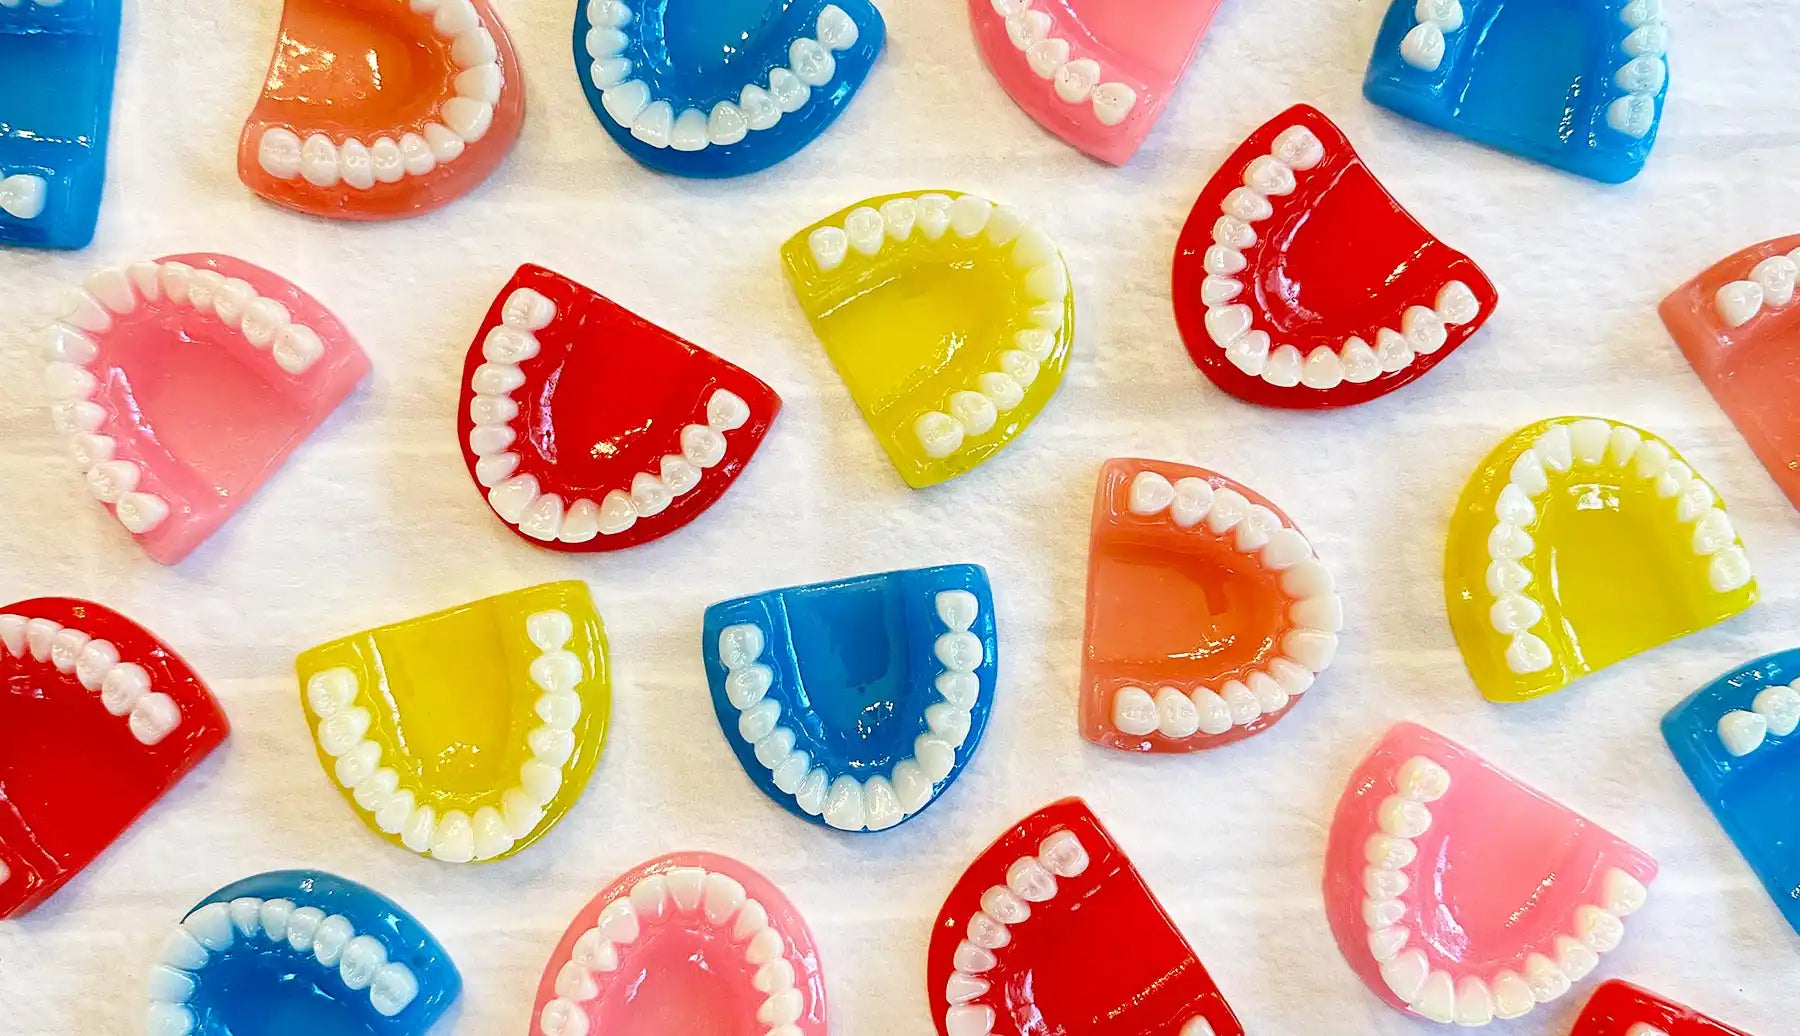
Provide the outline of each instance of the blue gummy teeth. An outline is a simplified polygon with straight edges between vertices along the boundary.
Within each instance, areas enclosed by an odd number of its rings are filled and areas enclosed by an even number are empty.
[[[169,935],[149,981],[148,1032],[162,1036],[409,1036],[425,1033],[460,994],[461,978],[445,950],[418,921],[389,899],[357,883],[319,871],[293,870],[264,873],[230,884],[198,903]]]
[[[1393,0],[1378,36],[1363,89],[1368,99],[1419,121],[1505,151],[1604,182],[1625,182],[1640,173],[1654,144],[1667,88],[1668,27],[1662,22],[1662,0]]]
[[[920,814],[953,782],[976,751],[990,714],[997,671],[997,632],[986,571],[975,565],[950,565],[880,574],[771,591],[714,605],[704,615],[703,653],[715,709],[729,744],[750,777],[767,795],[800,817],[846,831],[882,831]]]
[[[646,166],[677,175],[718,178],[749,174],[785,160],[819,136],[850,103],[884,47],[886,25],[869,0],[689,0],[674,6],[681,20],[669,19],[670,0],[580,0],[574,26],[575,61],[588,101],[603,127],[626,152]]]
[[[1800,796],[1800,686],[1800,648],[1762,657],[1728,673],[1704,687],[1669,712],[1662,722],[1663,735],[1687,776],[1764,885],[1791,926],[1800,933],[1800,811],[1795,808]]]
[[[120,21],[120,0],[15,0],[0,4],[0,245],[79,249],[91,241],[97,219],[105,173],[106,149]]]

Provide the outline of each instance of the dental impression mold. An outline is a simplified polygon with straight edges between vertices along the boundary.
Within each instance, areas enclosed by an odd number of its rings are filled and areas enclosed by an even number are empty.
[[[38,598],[0,607],[0,730],[5,731],[6,750],[0,753],[0,782],[6,808],[0,810],[0,920],[27,912],[66,884],[228,735],[227,718],[197,675],[165,644],[132,620],[93,602],[68,598]]]
[[[119,0],[15,0],[0,5],[0,244],[71,249],[85,247],[93,237],[103,188],[121,10]]]
[[[172,929],[150,974],[147,1031],[157,1036],[312,1036],[328,1033],[410,1036],[426,1033],[460,995],[462,979],[446,951],[424,926],[392,900],[353,881],[313,869],[266,872],[227,885],[200,902]]]
[[[1800,275],[1800,235],[1789,235],[1746,248],[1721,261],[1665,297],[1659,308],[1662,320],[1695,371],[1792,503],[1800,508],[1800,418],[1795,418],[1792,401],[1800,379],[1800,305],[1795,304],[1796,280]]]
[[[991,709],[998,666],[996,620],[987,575],[978,565],[952,565],[879,574],[766,592],[713,605],[704,614],[703,653],[715,709],[727,740],[746,772],[762,791],[795,815],[845,831],[881,831],[919,815],[956,780],[981,741]]]
[[[1623,937],[1623,919],[1642,907],[1657,869],[1652,858],[1496,768],[1471,751],[1421,726],[1405,723],[1393,727],[1353,772],[1334,815],[1327,851],[1324,894],[1329,923],[1343,956],[1367,986],[1392,1007],[1435,1022],[1472,1027],[1521,1016],[1564,995],[1598,966],[1598,955],[1614,949]]]
[[[1724,1024],[1692,1009],[1620,980],[1610,980],[1598,988],[1584,1009],[1569,1036],[1750,1036],[1741,1030]]]
[[[1247,401],[1269,406],[1314,409],[1354,405],[1385,395],[1421,377],[1474,334],[1494,312],[1495,288],[1473,261],[1435,238],[1389,195],[1334,124],[1314,108],[1297,104],[1258,129],[1231,155],[1202,191],[1179,238],[1173,269],[1173,299],[1178,328],[1196,365],[1220,388]]]
[[[347,396],[368,370],[368,360],[345,327],[325,307],[289,281],[250,263],[220,254],[194,253],[99,270],[85,280],[70,309],[39,336],[53,424],[88,488],[150,556],[166,565],[178,562],[223,524]]]
[[[1038,416],[1061,382],[1073,342],[1074,299],[1064,261],[1049,237],[1012,209],[966,193],[926,192],[875,197],[836,213],[792,237],[782,248],[787,275],[807,317],[889,458],[908,485],[920,489],[967,473],[1011,442]]]
[[[1654,142],[1669,78],[1665,56],[1670,38],[1659,0],[1393,0],[1375,43],[1363,91],[1369,100],[1416,120],[1514,154],[1604,182],[1625,182],[1642,170]]]
[[[1725,674],[1696,692],[1666,715],[1661,726],[1669,747],[1699,794],[1741,852],[1791,926],[1800,933],[1800,837],[1800,819],[1792,808],[1800,759],[1800,739],[1794,736],[1800,721],[1800,648],[1759,658]]]
[[[453,864],[516,854],[552,829],[579,797],[601,753],[611,708],[605,634],[585,583],[566,581],[522,589],[346,637],[306,651],[297,660],[303,710],[322,765],[361,819],[393,844]]]
[[[581,909],[559,942],[541,979],[532,1017],[531,1036],[665,1036],[678,1033],[741,1034],[745,1036],[826,1036],[826,992],[818,949],[801,915],[774,885],[738,861],[710,853],[682,852],[656,858],[626,873]]]
[[[1471,675],[1486,698],[1518,702],[1551,693],[1610,664],[1736,615],[1754,603],[1758,592],[1745,551],[1717,493],[1664,441],[1641,428],[1594,417],[1558,417],[1522,428],[1490,452],[1464,489],[1451,521],[1446,549],[1445,580],[1449,621]]]
[[[1092,520],[1081,703],[1082,735],[1097,744],[1128,751],[1191,752],[1242,740],[1279,722],[1330,663],[1337,648],[1343,610],[1331,575],[1291,520],[1264,497],[1235,481],[1203,468],[1141,459],[1114,459],[1102,467]]]
[[[524,86],[511,43],[489,0],[286,0],[281,27],[262,94],[245,124],[239,146],[238,175],[251,190],[275,204],[316,216],[349,220],[382,220],[414,215],[435,209],[475,188],[500,164],[519,132],[524,116]]]
[[[949,894],[935,924],[926,968],[932,1015],[940,1036],[1030,1036],[1041,1033],[1081,1033],[1087,1036],[1242,1036],[1245,1032],[1218,988],[1124,853],[1082,800],[1070,797],[1043,808],[1004,833],[971,864]]]
[[[1216,10],[1220,0],[1155,0],[1145,3],[1113,3],[1106,0],[969,0],[971,24],[985,61],[1007,94],[1039,124],[1072,146],[1100,160],[1119,166],[1130,159],[1149,133],[1190,62]]]
[[[744,370],[545,268],[522,265],[495,300],[466,356],[457,426],[467,468],[494,512],[521,537],[564,551],[609,551],[648,542],[682,527],[720,499],[755,454],[781,406],[772,388]]]
[[[785,160],[819,136],[848,106],[884,48],[886,24],[868,0],[821,3],[816,0],[708,0],[699,4],[652,0],[580,0],[574,26],[575,61],[589,104],[605,130],[627,154],[653,169],[684,176],[729,177],[758,171]]]

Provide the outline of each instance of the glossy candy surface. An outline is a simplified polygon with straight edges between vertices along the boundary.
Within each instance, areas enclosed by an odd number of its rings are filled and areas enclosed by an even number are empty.
[[[797,816],[846,831],[882,831],[920,814],[957,779],[981,742],[992,705],[998,669],[997,625],[987,574],[977,565],[951,565],[878,574],[770,591],[713,605],[706,610],[702,648],[715,709],[727,741],[752,780],[770,797]]]
[[[689,177],[731,177],[759,171],[787,159],[817,138],[848,107],[883,50],[887,30],[878,9],[863,0],[578,0],[574,28],[575,64],[590,106],[604,129],[627,154],[653,169]]]
[[[973,195],[934,192],[874,197],[834,214],[795,235],[781,249],[788,279],[833,363],[897,471],[912,488],[931,486],[973,470],[1019,436],[1040,413],[1060,385],[1073,342],[1074,298],[1063,259],[1048,235],[1027,223],[1018,211]]]
[[[1693,368],[1791,502],[1800,507],[1800,414],[1791,403],[1800,388],[1800,304],[1795,304],[1796,280],[1800,275],[1800,235],[1788,235],[1746,248],[1719,262],[1668,295],[1658,307],[1662,320]]]
[[[552,953],[538,988],[528,1036],[667,1036],[681,1032],[714,1036],[825,1036],[827,1029],[826,987],[819,952],[804,919],[778,888],[743,863],[708,852],[681,852],[655,858],[624,874],[579,911]]]
[[[1649,991],[1620,980],[1611,980],[1599,986],[1568,1036],[1749,1036],[1744,1032]]]
[[[1116,166],[1129,160],[1150,132],[1196,52],[1220,0],[1154,0],[1121,4],[1106,0],[968,0],[972,28],[987,65],[1008,95],[1039,124],[1078,150]]]
[[[368,370],[368,359],[342,323],[314,298],[280,276],[239,259],[212,253],[193,253],[98,270],[84,281],[71,310],[38,336],[45,389],[52,400],[51,417],[90,494],[109,509],[149,556],[165,564],[177,563],[226,522],[350,393]]]
[[[525,111],[523,82],[511,42],[488,0],[287,0],[263,92],[240,134],[238,175],[253,192],[278,205],[317,216],[349,220],[386,220],[431,211],[472,190],[499,165],[519,133]]]
[[[174,651],[134,621],[93,602],[69,598],[38,598],[0,607],[0,753],[0,790],[7,807],[0,810],[0,920],[27,912],[72,879],[228,735],[227,719],[202,681]]]
[[[1370,100],[1419,121],[1484,144],[1603,182],[1623,182],[1641,171],[1654,144],[1668,86],[1668,33],[1660,0],[1393,0],[1375,43],[1363,91]]]
[[[1092,520],[1081,698],[1081,733],[1093,742],[1126,751],[1187,752],[1223,745],[1265,730],[1281,720],[1334,657],[1343,612],[1332,577],[1289,517],[1248,487],[1206,469],[1160,461],[1114,458],[1101,469]]]
[[[1746,553],[1717,493],[1666,443],[1643,429],[1595,417],[1558,417],[1525,427],[1492,450],[1464,488],[1451,521],[1446,551],[1445,582],[1450,624],[1472,677],[1485,696],[1494,701],[1520,701],[1551,693],[1607,665],[1737,615],[1757,600],[1757,589]]]
[[[1413,723],[1392,727],[1352,773],[1334,814],[1326,857],[1324,896],[1328,919],[1343,956],[1368,987],[1393,1007],[1432,1021],[1470,1026],[1519,1017],[1565,994],[1599,965],[1599,955],[1616,948],[1624,934],[1623,919],[1641,907],[1658,869],[1651,857],[1513,778],[1461,745]]]
[[[610,551],[643,543],[681,528],[718,500],[737,478],[761,444],[782,404],[772,389],[749,373],[548,269],[527,264],[519,269],[494,301],[466,356],[456,428],[469,472],[497,516],[522,537],[561,551]]]
[[[533,843],[554,827],[578,799],[602,751],[611,707],[606,635],[584,582],[566,581],[525,588],[346,637],[303,652],[297,662],[303,709],[321,764],[365,824],[413,852],[456,863],[510,856]]]
[[[165,939],[159,961],[150,969],[147,1031],[153,1034],[189,1033],[206,1036],[422,1036],[461,994],[461,977],[445,949],[424,926],[392,900],[356,882],[313,869],[265,872],[227,885],[195,905]]]
[[[1662,721],[1663,736],[1690,781],[1751,867],[1789,924],[1800,933],[1800,815],[1792,808],[1800,781],[1800,737],[1795,736],[1800,720],[1800,649],[1790,649],[1747,662],[1709,683],[1671,710]]]
[[[85,247],[93,237],[103,189],[121,11],[119,0],[18,0],[0,6],[0,245],[74,249]]]
[[[1316,109],[1297,104],[1258,129],[1228,158],[1202,191],[1179,238],[1172,274],[1176,321],[1192,359],[1220,389],[1264,406],[1317,409],[1355,405],[1385,395],[1417,379],[1451,354],[1485,323],[1497,303],[1493,285],[1473,261],[1435,238],[1389,195],[1335,125]]]
[[[1125,854],[1081,799],[1069,798],[1050,804],[1009,829],[975,859],[949,894],[933,928],[927,964],[927,988],[933,1019],[941,1036],[988,1032],[1001,1036],[1033,1036],[1040,1033],[1081,1033],[1087,1036],[1241,1036],[1245,1033],[1219,989]]]

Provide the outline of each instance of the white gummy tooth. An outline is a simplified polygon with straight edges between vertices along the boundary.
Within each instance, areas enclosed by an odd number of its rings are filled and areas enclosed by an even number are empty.
[[[374,178],[377,182],[390,184],[400,181],[406,174],[405,159],[399,144],[390,136],[381,136],[369,147],[371,166]]]
[[[864,802],[862,785],[853,777],[842,775],[833,781],[827,794],[823,815],[826,823],[835,828],[848,831],[861,831],[865,825]]]
[[[671,147],[675,150],[685,152],[701,151],[710,144],[708,115],[696,108],[683,109],[675,118],[669,139]]]
[[[631,128],[639,115],[650,103],[649,87],[641,80],[634,79],[602,91],[602,107],[621,127]]]
[[[665,100],[655,100],[646,105],[633,119],[630,128],[633,137],[653,147],[660,148],[669,147],[671,134],[673,130],[674,114],[672,106]]]
[[[262,933],[273,942],[285,941],[288,922],[295,907],[294,902],[284,899],[263,900],[258,917]]]
[[[339,170],[343,183],[356,190],[366,190],[374,186],[376,180],[372,156],[368,148],[357,138],[347,138],[338,149]]]
[[[1571,986],[1570,980],[1555,963],[1539,953],[1531,953],[1525,961],[1524,978],[1535,1000],[1540,1003],[1548,1003],[1567,993]]]
[[[1409,1003],[1418,996],[1430,972],[1429,963],[1423,951],[1416,947],[1400,953],[1381,965],[1380,972],[1383,979],[1395,996]]]
[[[859,36],[859,30],[854,20],[840,7],[834,4],[828,4],[821,10],[816,23],[816,31],[818,40],[833,51],[842,51],[854,46]]]
[[[290,180],[300,176],[302,142],[297,135],[287,128],[278,126],[265,129],[259,141],[258,152],[258,161],[263,170],[278,179]]]
[[[992,952],[965,939],[960,941],[953,955],[953,964],[956,970],[971,974],[985,973],[997,966],[997,959]]]
[[[74,669],[78,679],[87,690],[100,691],[105,676],[121,661],[118,650],[111,642],[102,639],[88,641],[76,659]]]
[[[747,899],[739,910],[732,929],[732,938],[740,942],[754,938],[769,927],[769,921],[765,907],[759,902],[753,899]]]
[[[300,170],[302,177],[314,186],[328,188],[336,185],[340,179],[337,148],[325,134],[315,133],[306,138],[301,147]]]
[[[189,971],[197,970],[205,966],[210,958],[207,951],[185,928],[177,927],[170,932],[162,945],[160,957],[161,962],[173,968]],[[285,916],[282,923],[285,927]]]
[[[465,143],[475,143],[483,137],[491,126],[494,113],[493,105],[456,95],[444,102],[440,110],[441,117],[448,129]],[[431,139],[431,123],[426,126],[427,140]],[[449,160],[441,157],[440,162]]]
[[[374,980],[377,970],[387,963],[387,953],[384,945],[372,935],[356,935],[347,942],[339,956],[338,968],[340,980],[351,990],[361,990],[369,987]]]
[[[108,266],[89,275],[83,282],[87,292],[113,313],[122,315],[130,313],[136,309],[138,300],[130,279],[124,269]]]
[[[723,926],[742,909],[748,896],[742,884],[727,875],[716,873],[708,873],[703,882],[702,905],[708,921],[715,926]]]
[[[811,87],[792,71],[784,67],[776,67],[770,71],[768,93],[778,110],[784,114],[790,114],[798,111],[805,106],[811,95]]]
[[[796,803],[804,812],[811,816],[818,816],[823,811],[828,785],[827,775],[821,767],[814,767],[801,781],[794,795]]]
[[[813,38],[802,36],[792,40],[789,49],[789,64],[796,79],[810,87],[820,87],[830,82],[835,73],[835,61],[829,49]]]
[[[422,176],[434,170],[438,163],[431,144],[425,137],[413,132],[407,132],[402,135],[397,146],[401,154],[404,172],[416,176]]]
[[[198,908],[182,920],[181,927],[191,934],[199,945],[208,951],[216,953],[230,948],[235,940],[235,931],[227,903],[215,901]]]

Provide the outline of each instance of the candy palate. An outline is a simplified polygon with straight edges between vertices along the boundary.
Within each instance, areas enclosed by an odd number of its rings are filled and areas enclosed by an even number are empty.
[[[76,249],[92,241],[104,182],[121,11],[119,0],[17,0],[0,6],[0,245]]]
[[[0,920],[27,912],[66,884],[228,735],[227,718],[197,675],[165,644],[132,620],[93,602],[67,598],[37,598],[0,608],[0,729],[7,733],[0,757],[0,782],[8,808],[0,810]]]

